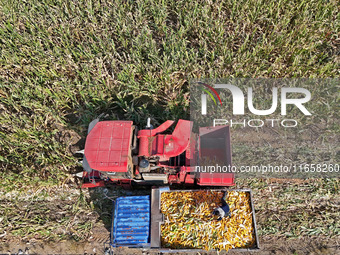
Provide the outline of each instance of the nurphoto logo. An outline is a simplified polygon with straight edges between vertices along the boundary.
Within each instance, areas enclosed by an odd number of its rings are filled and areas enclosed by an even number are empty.
[[[266,109],[256,109],[253,102],[255,89],[251,87],[247,87],[247,100],[245,100],[244,92],[237,86],[230,84],[217,84],[209,85],[200,81],[198,84],[205,86],[200,88],[202,92],[201,97],[201,115],[208,115],[208,103],[207,96],[209,95],[216,106],[218,105],[215,97],[217,98],[221,106],[223,106],[223,99],[215,89],[225,89],[231,93],[233,109],[232,112],[233,115],[245,115],[245,113],[251,113],[260,116],[267,116],[273,114],[278,108],[279,96],[280,98],[280,114],[283,116],[287,115],[287,105],[292,105],[300,110],[304,115],[308,116],[312,115],[305,106],[304,104],[311,100],[311,95],[310,91],[304,88],[292,87],[283,87],[279,90],[276,86],[272,88],[272,99],[270,108]],[[285,119],[281,120],[277,119],[255,119],[239,121],[228,120],[220,118],[221,119],[214,119],[213,125],[224,125],[229,123],[231,126],[236,125],[242,125],[252,127],[262,127],[266,122],[270,123],[273,128],[278,121],[283,127],[293,127],[297,126],[297,121],[293,119]],[[250,112],[246,112],[245,101],[247,101],[247,107]],[[299,95],[297,97],[291,97]]]

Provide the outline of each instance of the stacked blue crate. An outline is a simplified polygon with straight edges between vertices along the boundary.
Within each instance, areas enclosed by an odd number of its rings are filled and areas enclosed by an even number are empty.
[[[111,244],[113,247],[122,246],[146,246],[149,244],[150,222],[150,196],[131,196],[127,197],[120,197],[116,199],[115,204],[114,218],[112,232],[112,240]]]

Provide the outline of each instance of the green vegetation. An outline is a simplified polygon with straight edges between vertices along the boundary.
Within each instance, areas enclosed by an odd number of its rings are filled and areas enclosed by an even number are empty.
[[[128,119],[143,127],[150,115],[155,126],[168,119],[187,118],[189,113],[189,82],[191,78],[234,77],[267,77],[274,78],[307,77],[326,78],[339,76],[339,6],[337,0],[323,1],[246,1],[242,0],[222,1],[159,1],[155,0],[93,1],[64,1],[58,0],[28,1],[0,0],[0,168],[1,192],[50,189],[56,186],[75,183],[69,174],[78,171],[73,152],[82,147],[81,138],[85,137],[88,123],[102,112],[109,114],[112,119]],[[0,212],[1,218],[0,232],[7,230],[11,234],[23,237],[38,231],[41,238],[65,238],[73,235],[55,230],[60,226],[72,226],[72,214],[78,210],[91,211],[91,206],[81,198],[75,199],[82,201],[75,211],[66,203],[66,217],[59,222],[52,220],[37,207],[34,212],[42,218],[26,218],[18,215],[21,225],[13,229],[10,220],[19,207],[15,207],[16,199],[7,200],[1,197]],[[339,227],[335,224],[326,230],[322,224],[308,225],[312,213],[300,219],[304,228],[280,229],[275,227],[282,219],[260,217],[261,235],[278,234],[288,236],[296,236],[302,233],[311,234],[339,234]],[[76,241],[88,236],[79,230],[81,226],[88,232],[95,220],[86,225],[75,220]],[[323,192],[330,183],[326,181],[313,191],[315,195]],[[331,108],[338,104],[339,97],[333,97],[331,102],[319,102]],[[324,221],[335,217],[337,213],[325,208],[330,212],[322,215]],[[334,185],[337,196],[339,191],[339,183],[335,181]],[[328,88],[332,93],[338,91],[338,87]],[[338,131],[339,126],[333,123],[332,129]],[[255,201],[260,208],[264,208],[260,201]],[[320,94],[315,94],[313,99],[317,101]],[[244,151],[243,147],[237,146],[238,151]],[[289,192],[282,188],[280,193]],[[51,197],[48,191],[46,197]]]

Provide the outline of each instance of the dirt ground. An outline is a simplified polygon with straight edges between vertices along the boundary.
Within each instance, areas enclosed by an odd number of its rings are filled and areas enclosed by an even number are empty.
[[[228,254],[295,254],[340,254],[340,238],[338,226],[338,218],[340,199],[337,192],[332,195],[328,192],[332,191],[329,183],[321,184],[317,181],[283,180],[259,181],[252,186],[258,229],[260,249],[252,252],[242,252],[235,250],[229,250]],[[130,191],[115,188],[107,190],[103,189],[85,191],[81,194],[79,189],[67,188],[61,189],[55,189],[50,191],[48,198],[37,202],[30,202],[30,207],[26,207],[28,194],[11,198],[11,193],[2,196],[2,200],[12,212],[6,211],[14,227],[19,228],[18,221],[27,222],[24,215],[25,210],[29,210],[30,213],[42,216],[46,213],[46,228],[53,224],[59,226],[53,230],[56,234],[60,230],[71,231],[66,229],[71,224],[73,230],[78,231],[78,236],[82,235],[83,239],[79,241],[74,240],[71,232],[59,241],[49,241],[34,234],[19,238],[10,233],[11,229],[8,225],[6,229],[7,235],[0,236],[0,254],[104,254],[105,248],[108,246],[112,207],[112,202],[107,199],[103,192],[107,192],[108,197],[113,198],[125,195],[146,194],[150,191],[146,189]],[[156,251],[120,248],[114,250],[112,254],[162,254]],[[72,212],[72,206],[83,193],[85,197],[85,205],[79,205],[77,211]],[[313,229],[320,229],[320,233],[316,235],[309,232],[294,232],[301,230],[304,226]],[[91,228],[82,230],[78,228],[91,221]],[[239,181],[236,188],[242,188],[250,184]],[[69,218],[68,224],[58,225],[60,220]],[[201,253],[193,252],[189,254],[218,254],[217,252]],[[288,238],[286,233],[295,233],[294,237]],[[94,204],[93,209],[86,207],[87,204]],[[49,208],[50,213],[44,212],[44,208]],[[17,206],[8,206],[17,201]],[[276,231],[273,235],[269,231]],[[287,196],[281,195],[285,192]],[[64,200],[59,199],[65,196]],[[59,213],[63,218],[58,217]],[[310,189],[314,187],[314,192]]]
[[[239,252],[235,250],[231,250],[227,253],[231,255],[263,254],[265,255],[274,254],[278,255],[283,254],[307,254],[305,255],[327,254],[331,255],[340,253],[340,237],[330,240],[325,237],[310,238],[292,239],[288,240],[284,238],[270,237],[266,237],[264,238],[260,238],[260,250],[251,252]],[[104,228],[99,228],[94,230],[92,239],[85,242],[64,241],[59,243],[43,243],[39,242],[31,243],[19,243],[11,242],[3,245],[1,249],[1,254],[16,254],[20,251],[24,254],[104,254],[104,243],[109,237],[108,231]],[[163,254],[156,251],[145,251],[134,249],[119,248],[114,250],[113,249],[114,254],[131,254],[135,255],[142,254]],[[178,254],[225,254],[225,252],[215,252],[203,253],[193,252],[191,253],[175,253]]]

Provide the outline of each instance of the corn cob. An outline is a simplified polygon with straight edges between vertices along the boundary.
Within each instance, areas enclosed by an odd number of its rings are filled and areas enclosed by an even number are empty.
[[[245,192],[229,191],[225,198],[230,207],[231,214],[231,218],[224,218],[219,222],[212,215],[213,210],[220,205],[224,192],[205,190],[201,191],[193,191],[163,192],[161,196],[161,211],[164,215],[165,221],[161,228],[161,239],[163,247],[176,248],[187,248],[211,250],[227,250],[233,248],[244,248],[251,247],[255,241],[249,193]]]

